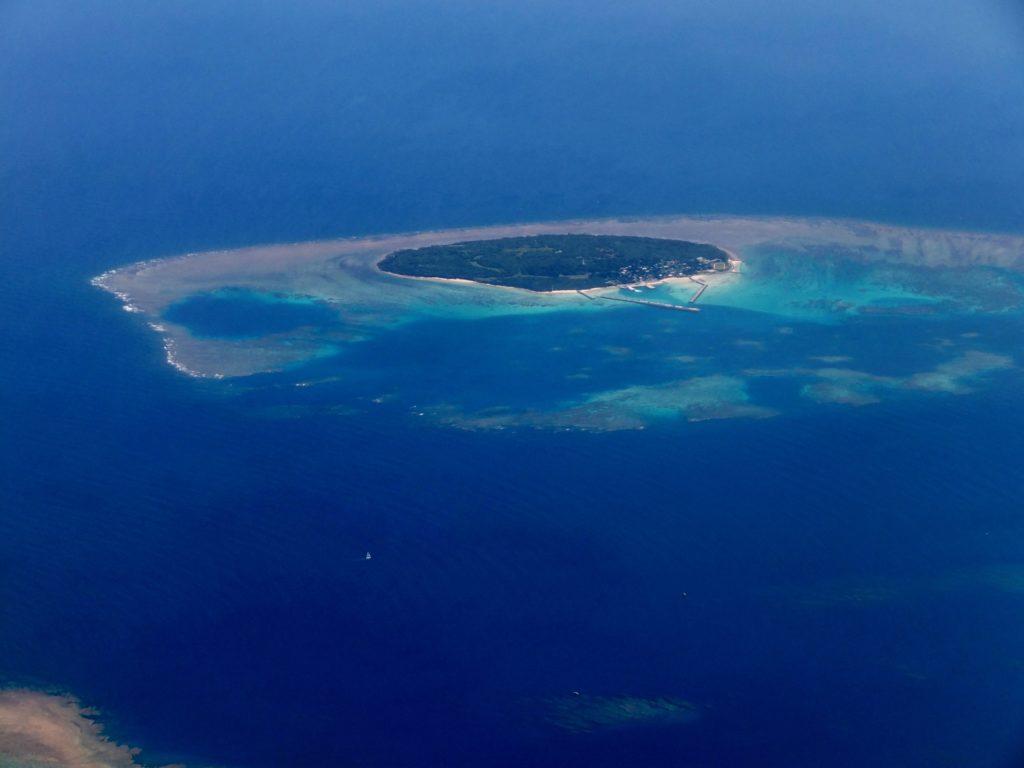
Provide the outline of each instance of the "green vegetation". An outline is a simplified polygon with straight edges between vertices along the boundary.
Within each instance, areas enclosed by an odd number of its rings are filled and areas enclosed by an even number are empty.
[[[381,261],[379,266],[383,271],[406,276],[468,279],[476,282],[542,291],[585,289],[652,281],[695,274],[723,268],[728,254],[715,246],[684,241],[641,237],[590,235],[538,235],[466,242],[396,251]]]

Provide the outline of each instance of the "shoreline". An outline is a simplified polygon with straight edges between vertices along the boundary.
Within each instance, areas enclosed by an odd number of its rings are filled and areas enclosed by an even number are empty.
[[[600,286],[576,289],[557,289],[549,291],[536,291],[526,288],[481,282],[466,278],[451,278],[432,276],[421,276],[405,275],[384,270],[379,270],[381,274],[403,280],[423,281],[438,284],[461,285],[506,290],[528,295],[543,297],[572,297],[582,293],[586,294],[591,293],[599,294],[626,289],[654,288],[661,285],[680,285],[690,282],[703,281],[712,286],[708,279],[717,276],[735,275],[740,274],[738,267],[743,261],[730,256],[729,263],[736,266],[729,270],[701,272],[694,275],[664,277],[656,280]]]

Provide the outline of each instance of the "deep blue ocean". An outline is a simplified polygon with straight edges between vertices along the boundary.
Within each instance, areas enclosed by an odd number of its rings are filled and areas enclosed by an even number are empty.
[[[88,280],[102,271],[142,259],[257,243],[571,217],[698,212],[843,216],[948,228],[1024,232],[1024,12],[1012,1],[864,2],[838,9],[811,3],[353,2],[11,2],[0,4],[0,601],[0,683],[69,692],[97,710],[111,738],[143,748],[140,763],[241,768],[348,766],[1013,766],[1024,757],[1024,404],[1017,372],[994,376],[970,396],[918,393],[859,408],[811,403],[772,378],[756,384],[783,412],[773,419],[670,423],[639,432],[461,431],[411,417],[420,401],[535,404],[559,398],[566,380],[530,354],[570,339],[569,320],[554,317],[415,322],[334,358],[276,378],[195,381],[166,366],[159,339]],[[682,697],[701,711],[690,724],[566,732],[545,721],[545,710],[577,691],[585,696]],[[934,363],[916,342],[964,332],[963,319],[911,318],[893,327],[867,319],[843,326],[864,365],[879,373]],[[983,348],[1020,361],[1021,315],[972,317]],[[589,332],[634,345],[645,314],[625,312]],[[835,327],[805,324],[789,354],[826,350]],[[772,318],[719,308],[706,317],[769,334]],[[299,394],[279,382],[339,375],[340,381]],[[629,384],[629,370],[600,371],[606,387]]]

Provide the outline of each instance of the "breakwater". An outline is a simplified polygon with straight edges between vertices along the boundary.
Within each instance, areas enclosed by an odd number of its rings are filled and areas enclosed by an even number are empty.
[[[594,297],[582,290],[577,289],[577,293],[586,298],[592,301],[601,299],[611,301],[636,304],[657,308],[689,312],[700,312],[699,308],[674,304],[669,303],[638,299],[632,299],[620,297],[604,296]],[[707,287],[705,283],[702,288],[690,302],[693,303],[700,294]]]
[[[687,306],[647,300],[634,299],[606,296],[600,296],[599,298],[604,300],[635,304],[663,309],[688,312],[701,312],[699,308],[691,306]]]

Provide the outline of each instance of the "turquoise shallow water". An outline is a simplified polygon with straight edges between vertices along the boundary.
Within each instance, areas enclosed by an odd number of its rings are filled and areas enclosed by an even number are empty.
[[[712,306],[693,316],[634,306],[606,312],[574,309],[538,315],[447,320],[420,320],[389,329],[345,348],[339,355],[302,366],[283,376],[227,384],[245,397],[270,397],[299,409],[338,409],[359,413],[387,410],[414,415],[428,422],[475,430],[521,426],[548,429],[612,430],[649,427],[663,422],[767,417],[820,407],[862,405],[983,392],[989,384],[1016,380],[1016,354],[1003,343],[1021,327],[1019,313],[997,316],[969,313],[906,314],[908,300],[902,296],[888,305],[873,298],[865,306],[887,309],[882,314],[815,312],[810,321],[799,319],[802,311],[782,315]],[[882,349],[876,344],[879,337],[888,339]]]

